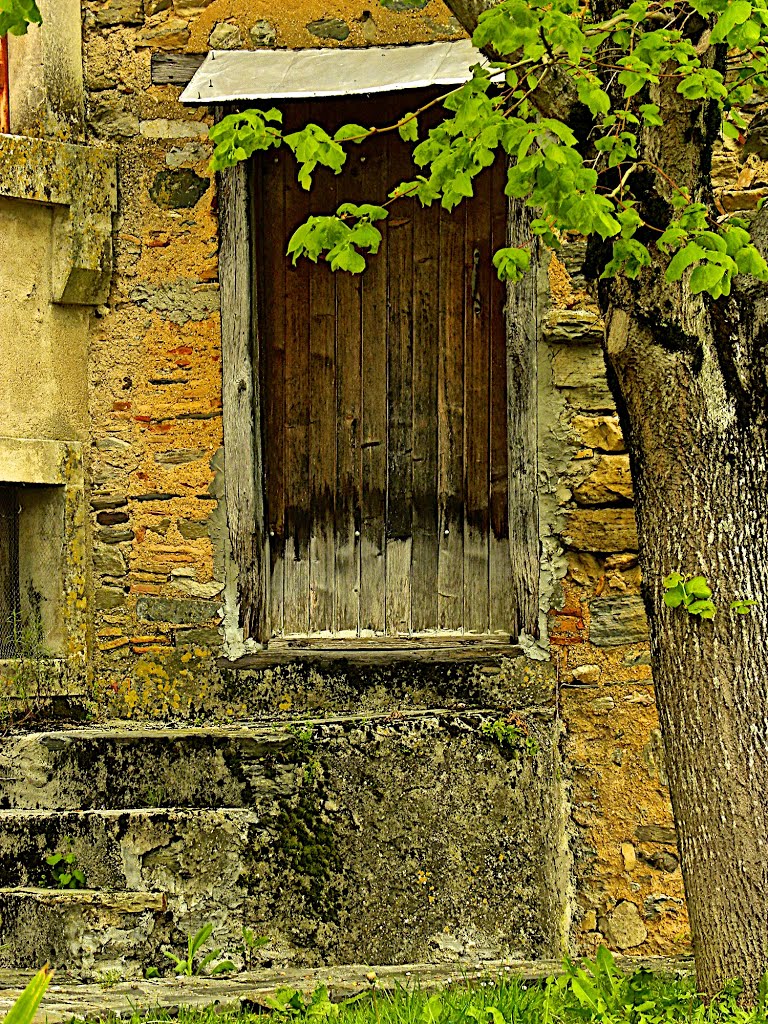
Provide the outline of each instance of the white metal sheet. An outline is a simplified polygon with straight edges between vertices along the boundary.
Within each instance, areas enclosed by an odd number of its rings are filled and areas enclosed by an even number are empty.
[[[471,78],[471,65],[487,62],[485,56],[473,47],[469,38],[457,41],[369,48],[325,48],[292,50],[211,51],[182,94],[181,102],[189,104],[206,104],[248,100],[312,98],[377,93],[415,88],[458,84]]]

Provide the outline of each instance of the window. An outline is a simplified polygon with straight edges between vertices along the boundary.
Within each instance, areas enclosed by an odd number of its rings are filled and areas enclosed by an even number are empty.
[[[21,485],[0,485],[0,659],[58,654],[63,644],[62,625],[62,601],[63,585],[62,544],[64,509],[64,487]]]
[[[477,182],[475,199],[452,214],[404,200],[394,206],[384,228],[384,244],[363,275],[355,278],[303,260],[293,269],[285,260],[288,238],[310,211],[310,197],[298,186],[291,154],[266,155],[256,162],[253,187],[257,262],[266,514],[270,550],[269,634],[411,634],[434,630],[486,634],[510,630],[511,572],[508,529],[506,371],[504,291],[492,268],[490,254],[505,242],[507,228],[502,166],[487,171]],[[395,184],[413,176],[406,149],[394,132],[351,151],[343,175],[317,172],[311,195],[313,211],[334,210],[342,201],[381,201]],[[372,124],[399,116],[403,99],[366,104],[346,102],[347,111],[332,110],[334,118]]]

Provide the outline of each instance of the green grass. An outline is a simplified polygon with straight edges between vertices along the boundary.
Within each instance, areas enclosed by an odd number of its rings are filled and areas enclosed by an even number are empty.
[[[540,983],[522,981],[511,976],[465,983],[458,976],[451,985],[435,991],[398,987],[392,990],[372,989],[340,1002],[332,1002],[324,985],[309,996],[295,990],[284,989],[267,999],[263,1012],[217,1013],[213,1010],[182,1009],[174,1019],[180,1024],[266,1024],[268,1014],[270,1024],[768,1024],[766,1013],[767,979],[762,985],[755,1008],[739,1006],[740,984],[732,984],[707,1004],[698,995],[690,978],[666,978],[641,970],[629,975],[620,972],[607,950],[601,949],[595,961],[565,962],[563,975]],[[156,1009],[147,1017],[133,1016],[131,1024],[170,1020]]]

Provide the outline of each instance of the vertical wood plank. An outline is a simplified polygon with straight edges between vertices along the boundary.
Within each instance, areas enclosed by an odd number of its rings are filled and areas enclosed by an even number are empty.
[[[309,538],[311,525],[309,499],[309,289],[309,262],[303,258],[294,266],[285,261],[285,307],[277,314],[285,317],[285,484],[284,629],[286,633],[307,634],[309,627]],[[281,151],[280,159],[286,162],[284,172],[286,236],[290,236],[309,214],[309,195],[297,185],[295,168]]]
[[[361,276],[340,272],[336,276],[337,304],[337,465],[335,518],[336,548],[335,606],[337,631],[360,633],[360,531],[362,472],[362,304],[363,280]],[[349,156],[338,190],[339,201],[359,202],[370,197],[364,194],[362,175],[364,166],[359,150],[354,150]]]
[[[253,217],[255,244],[257,248],[259,308],[259,334],[263,341],[263,381],[254,380],[254,387],[261,389],[265,420],[262,435],[268,439],[264,453],[266,505],[266,518],[270,554],[269,573],[269,634],[273,636],[283,633],[285,537],[285,328],[284,310],[293,297],[286,294],[286,249],[285,206],[283,202],[285,161],[282,156],[266,153],[254,162]],[[276,196],[281,198],[280,202],[273,201]]]
[[[492,270],[490,249],[491,213],[490,174],[488,170],[475,179],[475,195],[466,205],[465,268],[465,468],[464,565],[464,631],[480,633],[487,632],[489,627],[489,567],[488,562],[489,508],[489,393],[490,275]]]
[[[388,279],[387,320],[388,382],[387,519],[386,613],[387,633],[393,635],[409,633],[411,629],[411,580],[413,488],[413,232],[414,204],[405,200],[397,203],[390,214],[388,225],[387,263]],[[390,141],[390,176],[394,185],[409,173],[407,152],[400,140]]]
[[[265,639],[267,599],[267,567],[269,558],[264,525],[264,497],[260,423],[261,419],[260,396],[253,383],[260,373],[258,339],[253,328],[256,319],[253,315],[251,228],[247,165],[240,164],[220,174],[219,180],[220,253],[219,258],[223,362],[223,425],[226,456],[225,486],[231,547],[238,569],[238,595],[241,623],[245,636],[261,641]]]
[[[537,290],[535,268],[519,282],[507,286],[507,333],[509,528],[514,610],[512,633],[515,638],[523,631],[533,636],[538,636],[539,541],[537,474],[537,375],[536,356],[537,334]],[[508,215],[508,245],[521,245],[529,241],[531,213],[520,201],[510,201]]]
[[[463,569],[464,419],[464,285],[461,272],[464,260],[464,218],[441,212],[439,249],[440,257],[440,307],[438,381],[438,503],[439,525],[438,582],[438,627],[444,629],[463,630]]]
[[[362,503],[360,591],[361,597],[361,630],[383,633],[386,623],[386,549],[385,526],[387,474],[387,357],[386,334],[387,300],[387,270],[385,252],[388,245],[388,227],[383,227],[383,250],[378,257],[372,258],[363,274],[362,343]],[[386,194],[388,161],[386,147],[366,148],[363,181],[366,194],[377,197]]]
[[[309,558],[309,632],[314,633],[334,630],[335,564],[334,538],[335,530],[336,456],[336,277],[328,262],[322,259],[316,264],[311,264],[309,274],[310,366],[309,482],[311,526]],[[326,170],[316,172],[315,187],[328,209],[336,209],[336,188],[334,176]]]
[[[490,515],[489,556],[490,631],[512,634],[514,627],[514,593],[509,535],[509,501],[507,411],[508,396],[505,310],[506,288],[492,268],[491,279],[490,364],[490,484],[489,507]],[[506,171],[505,161],[498,159],[492,169],[492,252],[507,245],[507,200],[503,193]]]
[[[439,300],[439,239],[440,207],[433,206],[417,211],[414,220],[414,325],[413,348],[413,541],[412,570],[412,627],[414,631],[435,630],[438,624],[438,502],[437,495],[438,421],[437,417],[438,349],[440,315]]]

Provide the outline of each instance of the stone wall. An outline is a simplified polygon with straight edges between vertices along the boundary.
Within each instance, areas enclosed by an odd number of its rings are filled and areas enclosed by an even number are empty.
[[[439,0],[297,0],[288,7],[262,0],[87,0],[83,5],[85,138],[117,153],[120,202],[114,230],[114,272],[109,299],[95,309],[90,331],[90,505],[93,560],[93,697],[98,714],[128,718],[235,718],[254,713],[282,717],[314,711],[398,710],[399,705],[460,707],[467,702],[501,707],[549,669],[515,666],[511,684],[500,669],[488,686],[488,673],[440,671],[415,685],[407,667],[369,673],[363,683],[347,666],[329,674],[311,666],[258,671],[248,677],[218,668],[226,575],[216,197],[208,165],[210,112],[181,108],[178,87],[151,85],[152,52],[204,52],[210,47],[358,45],[454,38],[459,29]],[[543,579],[557,707],[563,727],[562,769],[573,810],[563,864],[572,859],[572,929],[576,945],[590,951],[603,939],[616,948],[638,953],[687,952],[688,936],[649,667],[626,453],[605,378],[599,343],[601,326],[579,274],[580,251],[568,247],[545,271],[548,299],[541,305],[540,397]]]

